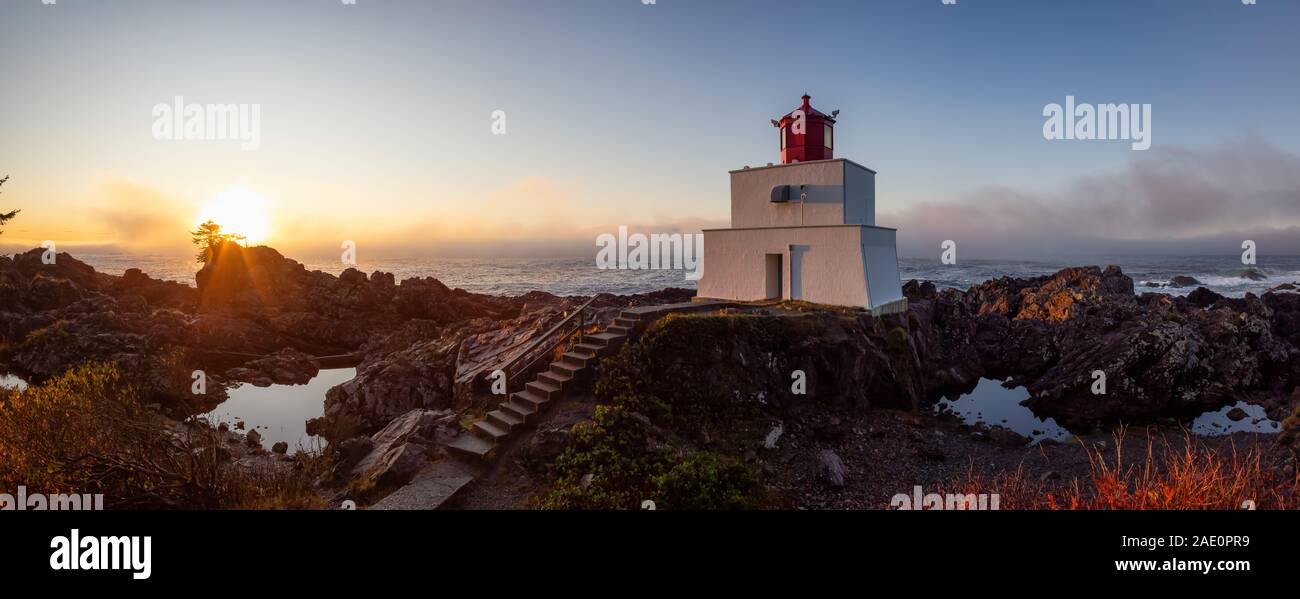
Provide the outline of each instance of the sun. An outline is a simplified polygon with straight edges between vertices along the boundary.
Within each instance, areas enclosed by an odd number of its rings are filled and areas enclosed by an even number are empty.
[[[210,220],[222,226],[222,232],[242,235],[248,245],[258,244],[266,240],[272,231],[271,219],[268,212],[268,204],[267,199],[246,185],[237,184],[227,188],[199,211],[198,224]]]

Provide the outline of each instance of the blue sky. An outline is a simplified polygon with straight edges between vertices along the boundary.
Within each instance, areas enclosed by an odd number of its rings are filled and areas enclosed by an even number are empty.
[[[1294,0],[1132,0],[1128,1],[858,0],[852,2],[703,0],[415,1],[249,0],[245,1],[59,0],[55,6],[12,0],[0,7],[0,126],[0,171],[13,177],[0,200],[25,210],[0,240],[21,244],[48,238],[137,249],[182,249],[194,215],[235,182],[254,188],[270,203],[274,245],[308,253],[353,238],[394,253],[575,253],[617,225],[692,230],[727,222],[728,170],[778,160],[772,119],[796,107],[805,91],[824,112],[840,108],[836,154],[876,169],[881,224],[899,227],[903,255],[923,253],[940,239],[970,239],[977,256],[1026,252],[999,242],[1022,224],[1046,229],[1035,252],[1070,237],[1064,251],[1115,249],[1232,253],[1232,239],[1245,235],[1286,240],[1300,223],[1300,185],[1293,174],[1300,149],[1299,3]],[[262,106],[262,148],[248,153],[231,144],[158,142],[150,137],[151,107],[179,95],[200,103],[256,103]],[[1049,141],[1042,139],[1043,107],[1070,94],[1082,102],[1152,104],[1152,150],[1134,153],[1126,141]],[[1149,185],[1151,174],[1215,190],[1183,212],[1168,185]],[[1235,158],[1274,168],[1244,182],[1201,170]],[[506,111],[508,135],[490,135],[493,110]],[[1166,228],[1169,213],[1205,216]],[[1021,224],[998,209],[1033,216]],[[1095,200],[1100,217],[1081,218]]]

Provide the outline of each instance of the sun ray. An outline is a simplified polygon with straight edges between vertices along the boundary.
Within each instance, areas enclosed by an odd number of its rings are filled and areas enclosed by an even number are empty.
[[[272,233],[272,224],[268,209],[269,204],[266,198],[247,185],[237,184],[229,187],[210,202],[200,209],[196,223],[200,223],[210,220],[220,224],[223,232],[241,235],[249,245],[258,244],[266,241]]]

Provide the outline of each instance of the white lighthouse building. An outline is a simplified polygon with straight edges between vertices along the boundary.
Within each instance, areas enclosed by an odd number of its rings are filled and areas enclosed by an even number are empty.
[[[802,106],[772,123],[780,130],[781,164],[731,171],[731,228],[704,230],[704,271],[697,290],[700,298],[748,301],[771,299],[803,300],[814,303],[865,308],[878,315],[906,310],[898,271],[895,229],[875,226],[875,171],[846,159],[833,159],[833,131],[838,110],[828,116],[810,107],[810,97],[804,94]]]

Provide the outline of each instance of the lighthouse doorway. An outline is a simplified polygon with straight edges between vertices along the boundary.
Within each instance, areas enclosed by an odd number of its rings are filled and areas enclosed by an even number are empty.
[[[783,254],[766,254],[766,292],[765,294],[767,299],[781,299],[783,296],[784,281],[783,280]]]

